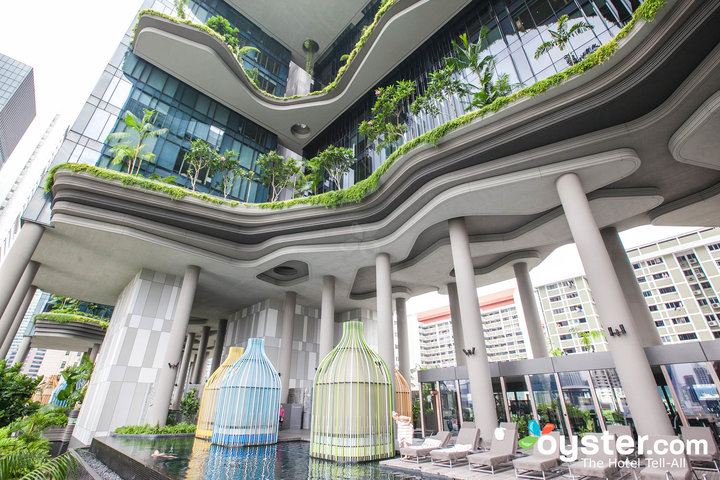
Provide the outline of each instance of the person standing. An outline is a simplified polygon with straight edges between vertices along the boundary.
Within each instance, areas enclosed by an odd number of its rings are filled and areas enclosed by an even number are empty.
[[[393,411],[392,414],[392,418],[396,421],[397,425],[397,437],[400,448],[404,448],[412,444],[413,434],[413,426],[411,417],[399,415],[397,412]]]

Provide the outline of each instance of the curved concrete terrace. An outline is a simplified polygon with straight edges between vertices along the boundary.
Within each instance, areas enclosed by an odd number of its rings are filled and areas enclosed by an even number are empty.
[[[101,344],[104,338],[107,329],[96,324],[85,322],[58,322],[47,320],[36,319],[34,325],[31,336],[30,344],[30,348],[40,348],[81,352],[86,352],[96,344]]]
[[[386,11],[369,37],[340,79],[336,88],[324,94],[286,100],[277,100],[262,93],[250,83],[242,67],[224,42],[192,26],[175,22],[158,16],[144,15],[139,19],[132,51],[140,57],[278,135],[280,143],[297,152],[301,152],[303,147],[385,76],[398,64],[468,4],[470,0],[399,0]],[[310,129],[310,133],[301,137],[293,134],[290,128],[296,124],[306,124]],[[412,31],[414,35],[405,35],[406,31]]]
[[[257,275],[287,261],[301,261],[309,264],[308,280],[293,286],[301,302],[318,304],[323,274],[337,276],[336,311],[373,303],[375,254],[389,252],[393,263],[393,286],[416,294],[441,288],[452,279],[446,220],[466,216],[478,284],[509,278],[513,261],[526,260],[532,265],[571,238],[553,183],[562,173],[575,172],[581,177],[598,224],[623,228],[647,223],[660,212],[667,216],[678,205],[695,212],[698,224],[717,225],[717,199],[704,193],[719,188],[720,172],[676,161],[667,147],[670,139],[720,87],[720,34],[715,27],[720,18],[718,2],[677,2],[661,12],[653,25],[643,25],[641,34],[628,36],[617,55],[605,64],[538,97],[520,101],[487,118],[477,120],[446,136],[437,147],[417,148],[391,166],[377,190],[362,202],[329,210],[322,207],[301,206],[278,211],[241,206],[219,206],[188,197],[180,200],[87,175],[58,171],[55,179],[52,229],[47,230],[33,258],[42,264],[35,283],[41,288],[52,285],[55,292],[109,304],[141,266],[179,275],[188,263],[202,267],[193,316],[225,315],[260,298],[278,297],[285,289],[256,279]],[[703,210],[703,201],[716,207]]]

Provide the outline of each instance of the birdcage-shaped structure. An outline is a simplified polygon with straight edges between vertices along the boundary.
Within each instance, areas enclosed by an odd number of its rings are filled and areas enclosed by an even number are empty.
[[[405,416],[413,418],[412,412],[411,393],[410,387],[408,383],[401,373],[396,368],[394,377],[395,393],[395,408],[399,415]]]
[[[343,335],[339,343],[321,362],[314,379],[310,452],[311,457],[341,462],[359,462],[394,457],[393,425],[391,415],[393,409],[392,380],[389,370],[379,355],[369,348],[363,339],[361,322],[345,322],[343,326]]]
[[[43,405],[47,405],[51,398],[54,391],[58,384],[60,375],[51,375],[45,377],[46,379],[41,383],[31,399],[31,401],[35,402],[39,402]]]
[[[220,386],[222,381],[229,370],[241,357],[244,351],[243,347],[231,347],[227,357],[224,361],[215,371],[207,381],[204,387],[198,414],[197,426],[195,434],[196,438],[210,440],[212,432]]]
[[[53,390],[48,402],[49,405],[54,405],[64,407],[68,407],[68,400],[61,401],[57,399],[58,394],[66,388],[67,384],[65,378],[61,375],[59,375],[59,379],[57,384]]]
[[[263,445],[276,443],[278,434],[281,383],[279,375],[265,354],[263,339],[251,338],[243,355],[227,372],[221,382],[211,438],[213,444],[226,446]]]

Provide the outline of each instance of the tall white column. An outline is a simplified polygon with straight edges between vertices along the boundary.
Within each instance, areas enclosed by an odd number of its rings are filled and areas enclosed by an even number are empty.
[[[18,283],[26,268],[44,232],[44,226],[28,222],[23,225],[19,234],[14,243],[0,267],[0,315],[4,312],[16,288]],[[3,335],[6,331],[0,331]]]
[[[30,261],[27,265],[17,284],[15,289],[4,311],[0,317],[0,338],[4,338],[0,353],[0,358],[4,358],[11,344],[13,339],[9,337],[9,342],[7,341],[13,326],[14,321],[24,301],[33,281],[39,267],[38,262]],[[19,324],[14,329],[16,333]]]
[[[184,391],[185,384],[188,374],[193,351],[193,346],[196,334],[192,332],[187,334],[181,362],[177,371],[176,384],[175,392],[172,401],[172,410],[178,410]]]
[[[193,374],[193,384],[199,384],[202,380],[205,364],[207,348],[209,338],[210,326],[204,326],[201,333],[199,348],[197,356],[197,362]]]
[[[662,344],[660,336],[642,292],[617,230],[615,227],[607,227],[601,230],[601,235],[621,287],[623,291],[634,320],[634,328],[642,346],[653,346]]]
[[[548,356],[547,343],[545,339],[545,335],[542,329],[540,315],[535,301],[534,292],[527,263],[523,262],[517,262],[513,266],[517,285],[523,311],[526,330],[528,333],[527,345],[531,354],[531,358],[539,358]]]
[[[152,404],[148,413],[147,421],[152,425],[159,423],[161,427],[165,425],[177,370],[170,368],[169,364],[175,364],[179,362],[185,336],[187,330],[200,272],[200,268],[196,266],[188,266],[185,271],[182,284],[172,319],[172,323],[165,358],[156,381],[156,390]]]
[[[485,342],[475,280],[474,270],[469,241],[464,218],[456,218],[448,221],[448,225],[458,296],[459,306],[464,337],[464,350],[475,350],[474,354],[465,356],[466,360],[475,424],[480,428],[483,438],[489,439],[498,423],[489,364]]]
[[[390,256],[385,253],[380,253],[376,255],[376,291],[378,326],[378,353],[386,364],[390,372],[391,376],[394,375],[395,365],[395,348],[393,322],[392,289]]]
[[[402,297],[395,298],[395,307],[397,322],[398,348],[398,356],[399,362],[398,369],[405,379],[410,383],[410,356],[408,344],[408,335],[406,299]]]
[[[212,362],[211,367],[211,373],[215,372],[215,371],[219,366],[222,359],[222,354],[224,346],[227,329],[228,319],[221,319],[218,323],[218,329],[216,337],[215,346],[213,352]]]
[[[645,435],[655,434],[668,435],[674,434],[646,356],[633,325],[633,316],[623,292],[595,221],[580,180],[576,174],[565,174],[556,180],[556,186],[572,235],[576,244],[597,305],[600,319],[604,327],[609,349],[614,361],[616,370],[625,394],[638,434]],[[608,327],[616,329],[622,323],[628,334],[611,336],[607,332]]]
[[[100,343],[94,343],[90,350],[89,357],[90,361],[94,362],[100,349],[101,345]]]
[[[279,371],[281,379],[281,403],[287,403],[288,399],[291,373],[292,345],[294,322],[296,303],[296,292],[288,291],[286,293],[283,308],[282,330],[279,357]]]
[[[456,366],[466,366],[466,359],[462,350],[464,343],[464,336],[462,327],[460,310],[456,283],[452,282],[447,285],[448,294],[454,345],[456,361]]]
[[[24,362],[29,351],[32,337],[25,335],[17,351],[13,361],[13,365],[20,363],[24,363]]]
[[[0,349],[0,359],[5,358],[22,323],[28,308],[37,289],[31,285],[27,290],[23,299],[17,310],[14,318],[11,324],[10,328]],[[8,308],[6,311],[7,314],[12,309]],[[36,262],[31,262],[28,266],[29,267]],[[14,296],[11,302],[14,300]]]
[[[329,354],[333,347],[335,307],[335,277],[331,275],[325,275],[323,279],[321,314],[319,329],[319,345],[318,364]]]

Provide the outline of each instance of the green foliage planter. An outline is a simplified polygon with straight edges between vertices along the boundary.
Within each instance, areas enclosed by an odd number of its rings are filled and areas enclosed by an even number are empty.
[[[79,314],[57,313],[48,312],[35,315],[34,320],[38,320],[59,323],[87,323],[96,325],[106,330],[110,322],[101,319],[89,316],[85,314]]]
[[[188,423],[177,423],[179,424],[161,427],[157,426],[152,426],[148,424],[142,425],[127,426],[119,427],[113,432],[113,436],[142,437],[152,436],[157,438],[173,436],[194,436],[196,426]]]
[[[647,0],[635,10],[633,17],[614,39],[600,47],[594,52],[578,63],[558,73],[507,96],[500,97],[490,104],[445,123],[426,133],[400,146],[367,178],[347,188],[316,195],[278,202],[271,202],[252,205],[243,205],[267,209],[281,209],[301,205],[322,205],[329,208],[336,208],[345,204],[359,203],[379,187],[380,179],[399,158],[422,145],[436,146],[447,134],[491,113],[495,113],[512,103],[523,98],[531,98],[540,95],[574,77],[584,73],[611,58],[618,48],[618,41],[627,36],[639,20],[652,22],[660,9],[666,4],[666,0]],[[120,180],[125,185],[137,187],[166,194],[175,199],[191,196],[214,204],[236,206],[240,203],[205,194],[197,193],[184,188],[83,164],[64,164],[51,168],[45,183],[45,192],[51,192],[54,174],[60,169],[67,169],[76,172],[86,172],[103,179]],[[338,79],[367,39],[382,15],[395,1],[391,0],[381,6],[373,22],[366,30],[345,64],[338,73]],[[150,11],[143,11],[140,15],[147,14],[157,15],[179,23],[190,23]],[[325,93],[337,85],[337,79],[322,91],[311,94]],[[217,33],[213,32],[214,36],[220,37]]]

